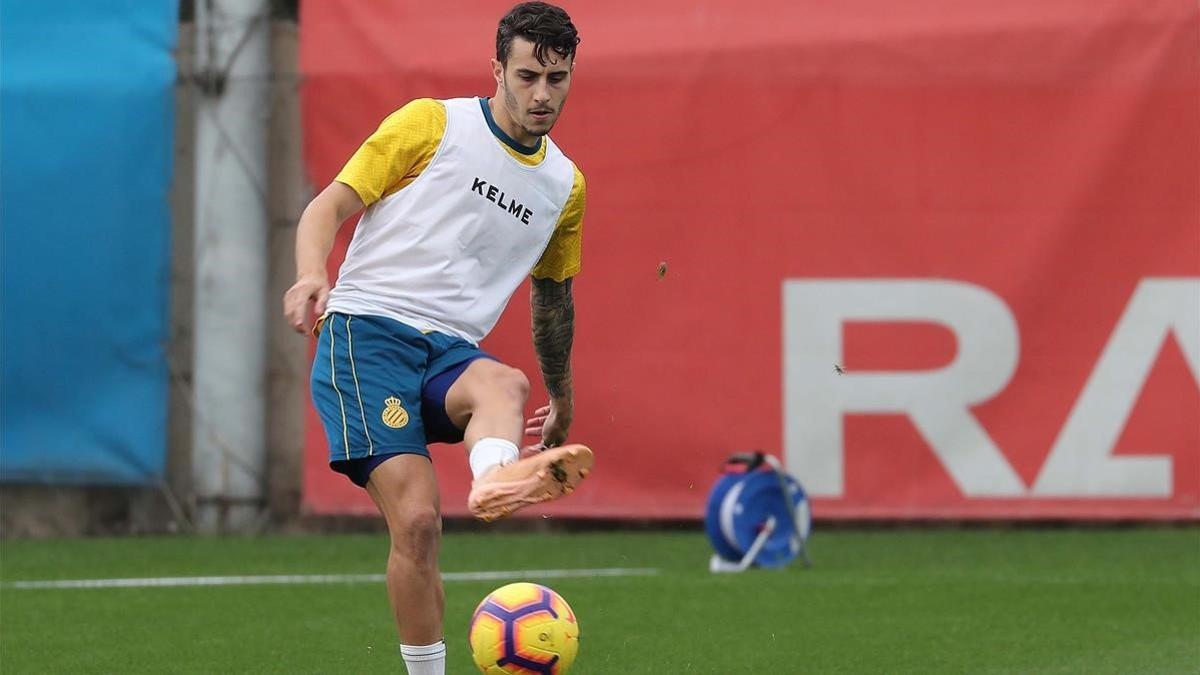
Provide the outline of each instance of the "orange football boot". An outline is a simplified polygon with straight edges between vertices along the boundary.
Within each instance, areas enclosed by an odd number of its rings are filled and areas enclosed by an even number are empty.
[[[578,444],[570,444],[560,447],[550,448],[538,453],[523,457],[512,463],[495,468],[474,481],[468,499],[468,508],[474,516],[484,521],[492,521],[506,516],[523,507],[555,499],[570,494],[589,473],[594,463],[593,453],[588,447]]]

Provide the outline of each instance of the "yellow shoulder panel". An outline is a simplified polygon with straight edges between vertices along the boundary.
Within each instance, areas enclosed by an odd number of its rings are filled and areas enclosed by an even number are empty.
[[[542,279],[552,279],[560,282],[577,274],[581,268],[581,252],[583,220],[586,208],[586,186],[584,177],[576,165],[574,169],[574,181],[569,197],[543,256],[532,271],[532,276]]]
[[[384,119],[378,128],[353,155],[334,180],[352,187],[367,206],[395,192],[412,182],[430,163],[440,144],[446,128],[446,110],[438,100],[424,98],[413,100]]]

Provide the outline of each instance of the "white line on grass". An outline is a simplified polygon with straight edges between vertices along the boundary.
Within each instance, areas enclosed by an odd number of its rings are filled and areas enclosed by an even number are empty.
[[[60,580],[29,580],[4,583],[0,587],[15,589],[76,589],[255,585],[336,584],[381,583],[385,581],[385,574],[327,574],[323,575],[277,575],[134,578]],[[655,568],[601,568],[591,569],[516,570],[506,571],[452,572],[442,573],[443,581],[476,581],[499,580],[642,576],[656,575],[660,571]]]

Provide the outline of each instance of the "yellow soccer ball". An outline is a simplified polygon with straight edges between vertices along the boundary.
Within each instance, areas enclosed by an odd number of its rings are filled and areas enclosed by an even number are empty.
[[[485,675],[565,675],[575,660],[579,647],[579,626],[574,613],[564,599],[553,590],[537,584],[521,582],[506,585],[492,592],[477,606],[470,623],[468,637],[475,663]]]

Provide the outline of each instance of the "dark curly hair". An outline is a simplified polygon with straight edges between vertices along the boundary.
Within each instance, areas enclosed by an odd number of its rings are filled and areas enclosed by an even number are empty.
[[[580,40],[576,29],[569,16],[562,8],[542,2],[524,2],[513,7],[499,22],[496,39],[496,59],[505,65],[511,53],[512,40],[516,37],[524,38],[534,44],[534,54],[540,64],[545,66],[548,50],[564,58],[573,57]]]

